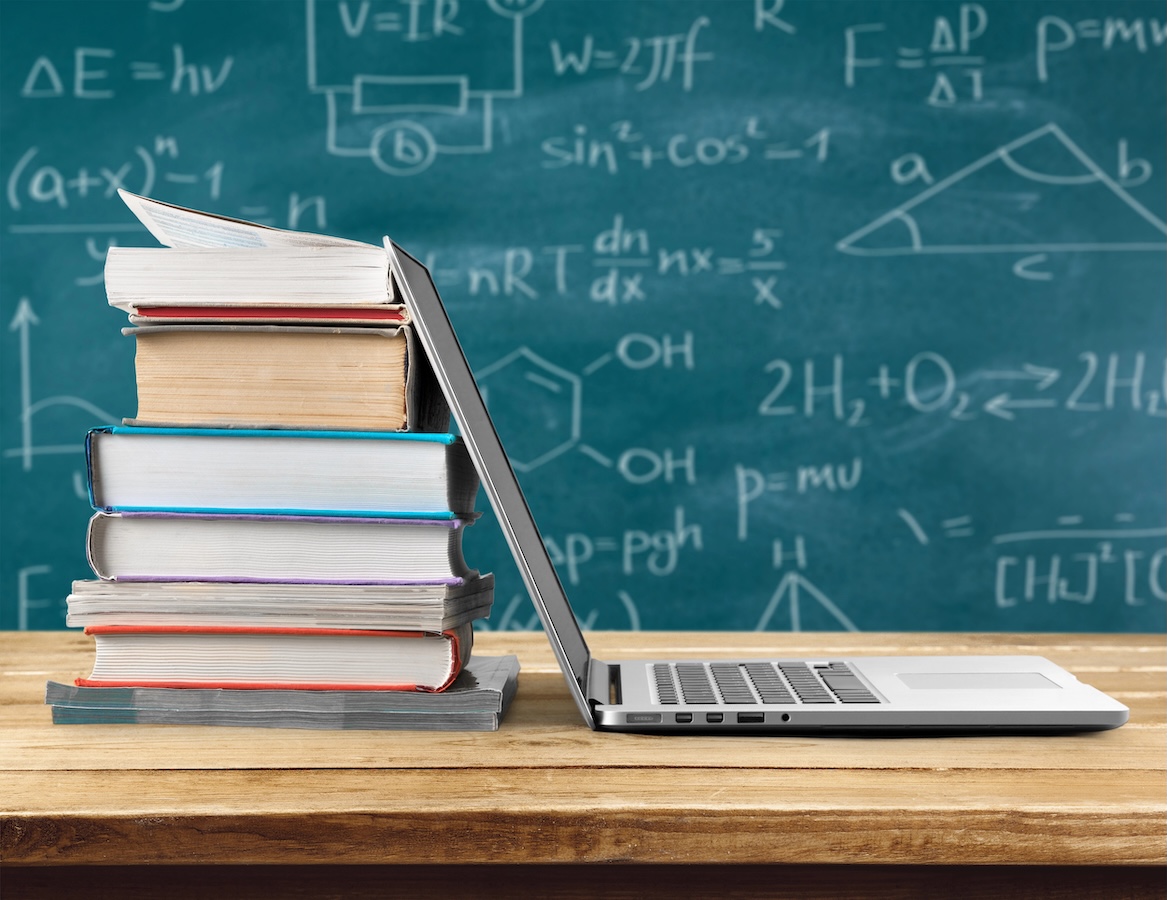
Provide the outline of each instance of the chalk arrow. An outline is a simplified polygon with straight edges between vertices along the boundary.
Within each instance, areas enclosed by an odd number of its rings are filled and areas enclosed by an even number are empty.
[[[1021,371],[1001,371],[984,373],[983,377],[996,380],[1033,380],[1037,381],[1036,389],[1040,391],[1046,390],[1060,378],[1060,370],[1047,368],[1027,363],[1021,367]]]
[[[9,326],[9,331],[20,331],[20,348],[22,420],[22,466],[25,471],[32,470],[32,453],[31,416],[29,412],[31,405],[30,351],[29,332],[30,326],[39,324],[39,320],[32,308],[27,297],[22,297]]]
[[[1008,393],[1002,393],[986,402],[983,408],[985,412],[1007,420],[1012,420],[1016,417],[1013,410],[1019,409],[1052,408],[1057,402],[1053,399],[1013,400]]]
[[[9,325],[9,330],[12,331],[32,325],[39,324],[39,319],[34,312],[27,297],[22,297],[19,302],[18,307]]]
[[[1022,368],[1028,375],[1038,380],[1036,387],[1037,390],[1042,391],[1048,388],[1060,378],[1060,371],[1055,369],[1051,369],[1026,363]]]

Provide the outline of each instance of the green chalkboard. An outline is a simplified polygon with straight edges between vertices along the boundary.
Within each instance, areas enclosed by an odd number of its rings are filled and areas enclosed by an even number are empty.
[[[591,628],[1162,631],[1167,607],[1166,201],[1165,5],[1161,2],[814,2],[810,0],[460,0],[4,2],[0,2],[0,138],[3,340],[1,628],[60,628],[70,580],[87,576],[82,438],[90,426],[135,414],[131,341],[119,335],[125,317],[106,306],[100,273],[108,246],[154,243],[114,195],[118,186],[180,204],[277,225],[377,242],[385,232],[431,266],[581,619]],[[468,559],[499,578],[493,629],[533,628],[533,612],[489,514],[467,536]]]

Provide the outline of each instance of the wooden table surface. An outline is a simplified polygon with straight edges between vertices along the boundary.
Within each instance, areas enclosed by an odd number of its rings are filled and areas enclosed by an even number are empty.
[[[675,896],[705,884],[720,897],[738,891],[829,896],[858,876],[864,893],[893,896],[921,895],[957,885],[999,897],[1003,884],[1044,897],[1060,883],[1080,896],[1162,895],[1167,845],[1167,643],[1158,635],[591,633],[588,640],[599,657],[1017,653],[1045,655],[1131,707],[1131,720],[1115,731],[1060,737],[889,738],[648,736],[592,733],[581,723],[542,633],[482,633],[475,651],[518,654],[522,665],[518,697],[498,733],[346,732],[133,725],[53,726],[43,699],[45,682],[89,673],[92,640],[73,632],[0,633],[0,841],[5,883],[48,896],[80,878],[90,896],[134,896],[165,875],[170,897],[199,896],[227,882],[242,897],[260,870],[265,888],[285,883],[284,895],[323,896],[347,878],[345,895],[384,895],[388,884],[441,886],[445,896],[588,895],[607,887],[641,896]],[[526,863],[525,876],[507,875],[499,863]]]

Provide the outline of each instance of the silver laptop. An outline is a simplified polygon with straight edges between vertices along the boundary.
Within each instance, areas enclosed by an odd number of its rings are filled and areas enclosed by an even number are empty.
[[[983,732],[1040,733],[1102,730],[1120,726],[1128,720],[1129,709],[1046,659],[1032,656],[829,657],[808,659],[680,660],[601,661],[592,656],[500,440],[431,276],[423,265],[386,239],[390,265],[417,333],[433,367],[583,719],[593,729],[634,732],[791,734],[813,732],[858,733]]]

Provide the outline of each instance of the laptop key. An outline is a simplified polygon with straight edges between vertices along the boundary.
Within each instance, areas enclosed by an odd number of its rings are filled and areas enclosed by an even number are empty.
[[[823,681],[832,692],[844,703],[878,703],[878,700],[854,674],[844,675],[826,672],[821,675]]]
[[[795,704],[795,700],[772,665],[768,663],[746,663],[744,667],[763,704]]]
[[[676,687],[673,680],[671,665],[666,664],[653,664],[653,675],[659,703],[665,705],[674,705],[679,702]]]
[[[836,696],[843,703],[881,703],[878,699],[849,668],[844,662],[832,662],[827,665],[816,667],[823,682]]]
[[[680,663],[675,666],[682,698],[686,704],[717,704],[717,698],[704,665],[697,663]]]
[[[791,689],[801,702],[807,704],[835,704],[835,698],[829,693],[806,663],[780,662],[778,666],[787,680]]]
[[[741,667],[739,663],[714,663],[709,667],[724,702],[728,704],[753,704],[757,702],[754,695],[742,674]]]

